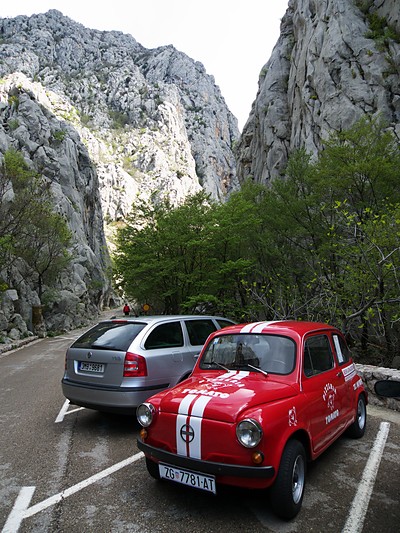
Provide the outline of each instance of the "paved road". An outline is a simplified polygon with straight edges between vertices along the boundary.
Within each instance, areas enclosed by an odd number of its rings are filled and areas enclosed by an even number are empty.
[[[369,407],[368,429],[363,439],[356,441],[343,437],[309,468],[303,509],[295,520],[286,523],[274,517],[265,493],[223,488],[216,496],[153,480],[148,476],[143,459],[135,444],[139,428],[134,418],[102,414],[68,405],[62,395],[60,383],[63,371],[65,349],[80,332],[73,332],[67,336],[41,340],[15,351],[0,355],[0,527],[3,532],[121,532],[144,533],[259,532],[304,533],[309,532],[394,533],[399,531],[400,517],[399,492],[400,466],[400,413]],[[368,479],[360,483],[367,472]],[[369,486],[372,491],[370,500],[368,493]],[[382,431],[388,432],[384,439]]]

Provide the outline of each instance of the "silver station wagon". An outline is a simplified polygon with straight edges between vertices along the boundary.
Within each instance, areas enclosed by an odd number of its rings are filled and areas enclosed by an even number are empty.
[[[148,397],[162,390],[173,386],[185,379],[190,375],[202,347],[210,333],[235,323],[230,320],[222,317],[191,315],[168,315],[119,318],[102,321],[78,338],[69,348],[66,354],[65,371],[62,381],[63,395],[73,404],[101,411],[134,414],[137,406],[144,402]]]

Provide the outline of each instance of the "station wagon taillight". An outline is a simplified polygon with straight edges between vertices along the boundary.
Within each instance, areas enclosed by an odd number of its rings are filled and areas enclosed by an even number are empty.
[[[125,356],[123,377],[142,377],[147,376],[147,367],[145,358],[139,355],[129,352],[127,352]]]

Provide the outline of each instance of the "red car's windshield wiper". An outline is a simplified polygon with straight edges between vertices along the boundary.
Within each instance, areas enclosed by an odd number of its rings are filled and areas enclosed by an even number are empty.
[[[223,365],[215,361],[209,361],[211,362],[207,364],[215,365],[220,368],[221,368],[227,372],[230,372],[230,369]]]
[[[245,366],[249,367],[262,373],[267,376],[268,376],[268,372],[260,368],[261,367],[254,366],[250,364],[245,364]]]
[[[235,364],[231,366],[231,369],[237,370],[245,368],[250,368],[259,372],[267,376],[269,375],[267,371],[264,370],[257,366],[244,362],[240,363],[235,363]]]

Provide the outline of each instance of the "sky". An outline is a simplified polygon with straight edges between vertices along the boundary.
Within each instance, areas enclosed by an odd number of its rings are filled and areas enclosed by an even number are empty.
[[[286,11],[288,0],[204,0],[197,2],[186,0],[113,0],[106,2],[87,0],[14,0],[7,2],[3,1],[0,10],[0,18],[44,13],[51,9],[57,9],[65,15],[91,29],[120,31],[131,35],[147,49],[170,44],[193,59],[202,63],[208,74],[213,75],[230,110],[237,117],[240,131],[246,122],[257,93],[259,72],[268,60],[279,36],[281,19]]]

